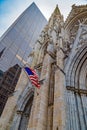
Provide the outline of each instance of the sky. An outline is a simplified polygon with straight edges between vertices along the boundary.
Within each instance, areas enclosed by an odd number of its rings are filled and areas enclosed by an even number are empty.
[[[58,6],[60,10],[62,15],[63,13],[64,17],[65,20],[68,15],[71,9],[71,6],[74,4],[78,5],[82,5],[87,4],[87,0],[0,0],[0,38],[2,35],[9,27],[18,17],[31,3],[32,5],[32,2],[35,2],[38,7],[46,18],[48,20],[55,8],[58,3]]]

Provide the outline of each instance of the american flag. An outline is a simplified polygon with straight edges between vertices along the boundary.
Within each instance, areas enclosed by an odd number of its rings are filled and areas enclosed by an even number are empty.
[[[38,76],[35,70],[30,69],[32,68],[26,67],[24,68],[31,81],[31,82],[35,87],[40,88],[40,84],[38,80]]]

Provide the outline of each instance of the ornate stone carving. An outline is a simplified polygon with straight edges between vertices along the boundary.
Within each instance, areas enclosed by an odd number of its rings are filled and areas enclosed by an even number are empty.
[[[87,28],[85,28],[87,27],[83,28],[80,36],[79,43],[80,44],[82,44],[87,43]]]

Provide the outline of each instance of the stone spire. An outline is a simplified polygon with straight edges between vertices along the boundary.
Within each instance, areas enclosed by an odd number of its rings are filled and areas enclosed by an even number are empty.
[[[53,12],[49,20],[48,25],[50,27],[54,27],[55,24],[57,28],[58,27],[59,27],[61,22],[63,22],[63,17],[60,12],[60,10],[57,4],[56,7]]]
[[[60,10],[57,4],[56,7],[54,11],[54,13],[60,16],[61,16]]]
[[[45,27],[41,33],[41,34],[35,45],[34,56],[33,62],[32,63],[32,67],[36,66],[36,65],[41,63],[43,60],[44,55],[46,51],[46,49],[50,41],[51,45],[49,46],[53,46],[52,49],[54,48],[55,50],[59,39],[59,37],[61,34],[64,22],[63,19],[63,17],[60,12],[58,5],[56,5],[56,7],[53,12],[49,20],[47,25]],[[45,49],[42,48],[45,47]],[[40,49],[41,48],[43,49]]]
[[[62,16],[59,8],[57,4],[56,7],[53,12],[50,18],[54,17],[55,18],[56,17],[61,19]]]
[[[31,130],[35,128],[35,130],[57,130],[57,129],[62,130],[65,126],[65,120],[63,119],[65,115],[64,93],[64,74],[57,68],[55,69],[56,65],[57,66],[63,70],[63,53],[60,48],[63,48],[63,33],[61,32],[64,32],[63,25],[63,18],[57,5],[49,20],[48,24],[45,27],[36,43],[34,54],[33,63],[32,68],[33,66],[37,67],[37,70],[40,74],[40,80],[44,80],[43,83],[42,85],[41,83],[41,88],[39,92],[39,96],[35,95],[34,104],[33,108],[32,108],[34,112],[30,118],[29,130]],[[50,104],[50,99],[51,100],[51,104],[48,108],[48,104]],[[56,72],[52,75],[53,71],[55,71]],[[51,83],[51,78],[53,78],[53,80]],[[50,96],[53,95],[55,96]],[[55,102],[58,101],[57,103]],[[60,110],[59,108],[60,105]],[[40,69],[41,67],[41,71]],[[33,122],[32,120],[33,118]]]

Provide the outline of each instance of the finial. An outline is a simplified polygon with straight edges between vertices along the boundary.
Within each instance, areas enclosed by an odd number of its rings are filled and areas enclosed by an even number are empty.
[[[58,4],[56,6],[58,9]]]
[[[75,8],[75,4],[74,5],[73,3],[72,8]]]
[[[61,15],[58,5],[57,3],[55,10],[53,11],[59,15]]]

